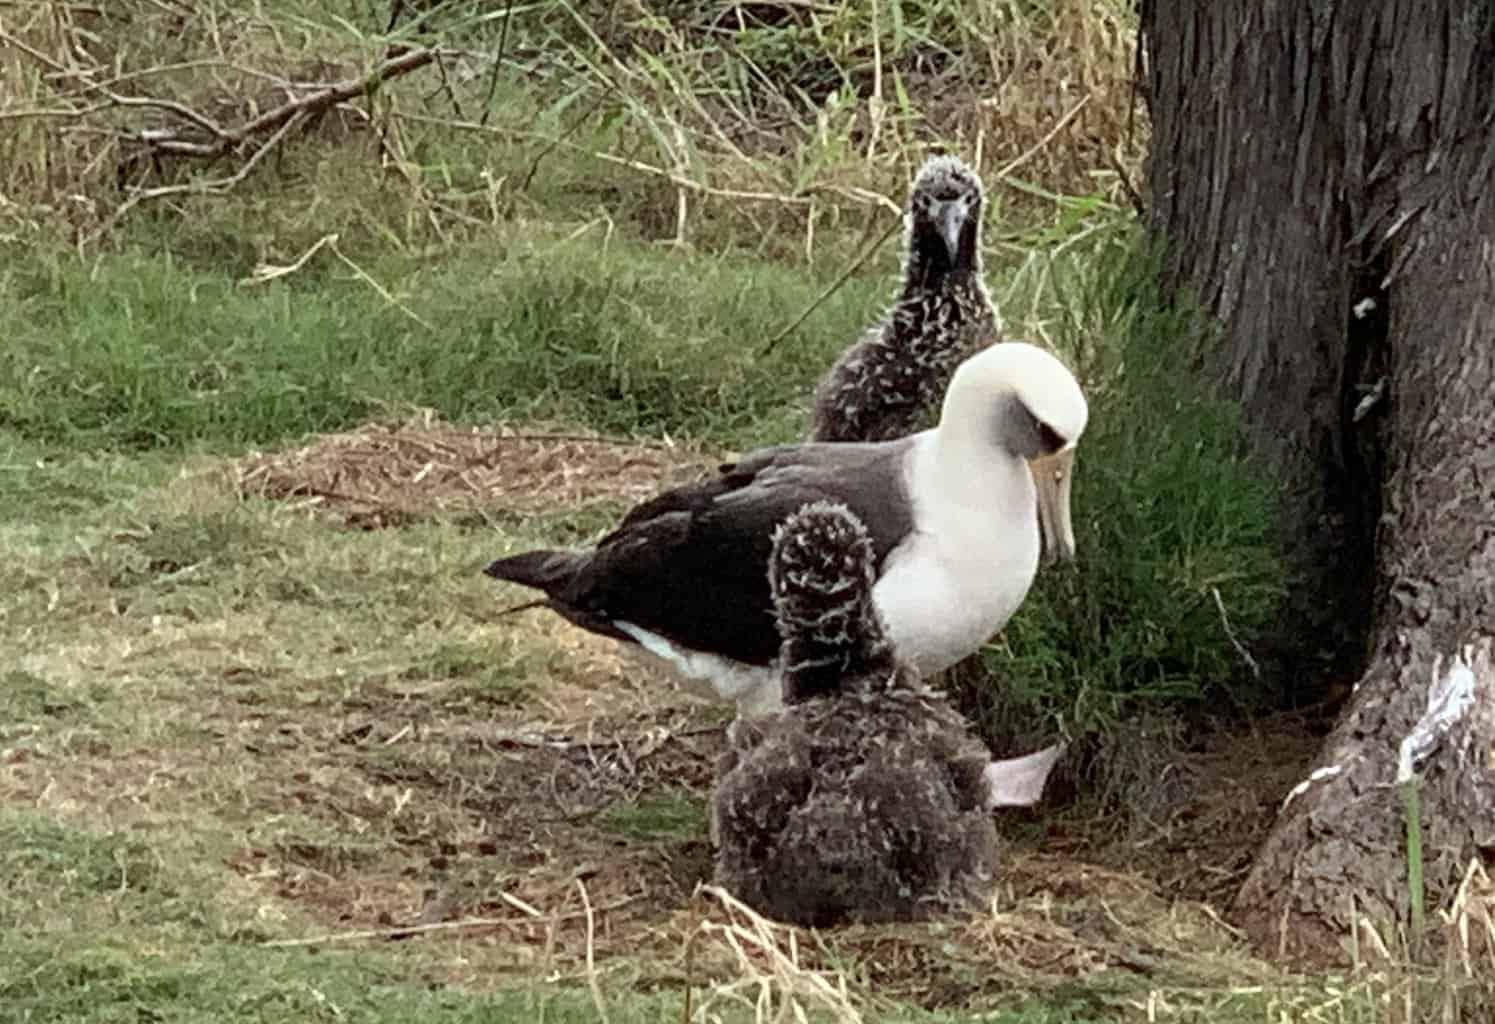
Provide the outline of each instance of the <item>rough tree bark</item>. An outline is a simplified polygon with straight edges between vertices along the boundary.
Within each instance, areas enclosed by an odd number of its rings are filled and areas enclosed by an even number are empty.
[[[1456,698],[1420,759],[1428,906],[1447,900],[1473,857],[1495,858],[1495,676],[1488,649],[1495,630],[1495,5],[1488,0],[1223,0],[1142,0],[1142,78],[1153,120],[1151,230],[1164,242],[1166,283],[1194,295],[1224,327],[1203,365],[1245,409],[1255,451],[1279,471],[1287,490],[1282,522],[1300,573],[1283,640],[1303,657],[1284,663],[1300,674],[1319,657],[1359,682],[1308,783],[1293,792],[1238,897],[1236,915],[1253,936],[1271,951],[1338,958],[1357,917],[1380,924],[1406,920],[1404,817],[1395,779],[1399,747],[1424,716],[1434,682],[1450,682]]]

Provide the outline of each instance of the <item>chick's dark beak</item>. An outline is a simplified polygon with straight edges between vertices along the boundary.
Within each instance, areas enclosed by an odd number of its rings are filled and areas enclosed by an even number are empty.
[[[935,219],[941,237],[946,247],[951,265],[958,264],[961,245],[961,238],[969,213],[966,203],[957,199],[941,203]]]

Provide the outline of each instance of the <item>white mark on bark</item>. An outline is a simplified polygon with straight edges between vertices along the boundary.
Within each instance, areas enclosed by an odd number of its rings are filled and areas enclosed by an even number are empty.
[[[1427,710],[1400,745],[1396,780],[1399,785],[1411,780],[1417,764],[1429,755],[1443,734],[1466,714],[1474,702],[1476,678],[1472,665],[1476,657],[1472,645],[1454,656],[1446,673],[1442,671],[1444,660],[1441,654],[1434,659]]]
[[[1377,303],[1373,297],[1365,297],[1355,304],[1352,308],[1353,315],[1358,319],[1363,319],[1377,308]]]
[[[1335,777],[1343,772],[1343,765],[1336,765],[1321,767],[1313,771],[1308,778],[1301,782],[1290,791],[1284,800],[1282,807],[1284,809],[1295,799],[1307,791],[1313,783]]]
[[[1361,397],[1353,413],[1353,422],[1359,423],[1384,397],[1388,380],[1383,376]]]

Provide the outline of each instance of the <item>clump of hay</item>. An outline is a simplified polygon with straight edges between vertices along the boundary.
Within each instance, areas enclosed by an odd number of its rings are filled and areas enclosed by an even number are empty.
[[[241,495],[288,501],[358,529],[382,529],[430,519],[479,517],[495,513],[529,515],[563,508],[571,511],[598,502],[636,502],[706,470],[713,462],[700,450],[668,442],[655,443],[572,433],[522,432],[509,427],[463,428],[441,422],[429,413],[401,424],[371,424],[352,431],[325,436],[304,447],[282,452],[254,454],[234,466],[235,485]]]
[[[1495,883],[1482,861],[1475,859],[1470,862],[1462,881],[1447,907],[1439,909],[1438,913],[1448,960],[1457,963],[1458,971],[1467,979],[1495,977]]]
[[[707,901],[709,915],[690,936],[686,959],[689,968],[695,944],[702,939],[729,949],[735,962],[733,976],[714,985],[695,1011],[693,1019],[710,1020],[716,1007],[734,1004],[753,1013],[753,1020],[762,1024],[784,1020],[806,1020],[810,1011],[825,1014],[839,1024],[862,1024],[864,1017],[852,1000],[845,978],[839,971],[814,968],[802,958],[797,929],[770,921],[717,885],[701,885],[696,896]]]
[[[1173,899],[1142,877],[1067,858],[1013,853],[986,912],[917,923],[861,925],[819,930],[793,927],[764,918],[717,886],[699,886],[684,956],[687,977],[705,975],[690,1019],[705,1020],[734,1003],[759,1021],[805,1019],[816,1013],[843,1023],[877,1018],[880,1009],[911,1002],[927,1009],[981,1005],[1067,987],[1107,975],[1100,988],[1120,996],[1119,978],[1150,978],[1161,984],[1220,986],[1275,983],[1284,976],[1251,955],[1241,935],[1207,905]]]

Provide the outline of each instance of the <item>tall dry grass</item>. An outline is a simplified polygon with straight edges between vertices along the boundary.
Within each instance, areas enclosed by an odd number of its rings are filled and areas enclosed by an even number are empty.
[[[697,244],[734,244],[814,260],[824,239],[871,232],[894,216],[914,166],[935,147],[960,151],[984,172],[1000,220],[1017,232],[1048,221],[1066,196],[1122,203],[1146,139],[1131,99],[1132,14],[1123,0],[1057,0],[1053,3],[857,0],[811,4],[716,4],[698,0],[628,0],[596,8],[569,2],[396,4],[119,0],[107,6],[21,2],[0,12],[0,214],[8,235],[93,240],[109,233],[121,208],[152,206],[177,213],[228,192],[275,195],[304,175],[331,193],[380,191],[385,229],[440,240],[538,207],[611,218],[650,238]],[[337,82],[358,81],[390,58],[413,49],[432,49],[432,62],[318,111],[276,137],[273,123],[227,145],[210,145],[273,109]]]

